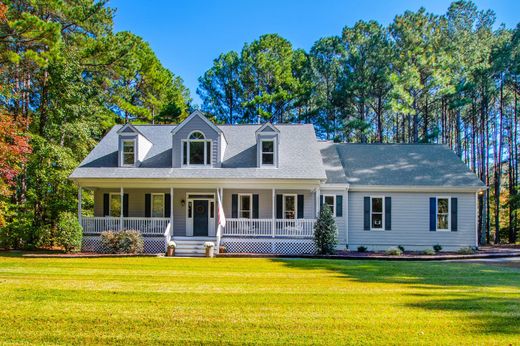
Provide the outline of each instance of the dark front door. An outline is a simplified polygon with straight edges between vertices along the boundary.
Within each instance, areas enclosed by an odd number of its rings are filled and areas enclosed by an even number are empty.
[[[208,236],[208,200],[194,200],[194,207],[193,236]]]

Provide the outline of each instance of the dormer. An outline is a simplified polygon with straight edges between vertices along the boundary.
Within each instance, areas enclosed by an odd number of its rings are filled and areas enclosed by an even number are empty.
[[[118,143],[118,167],[138,167],[144,159],[151,148],[152,144],[136,127],[129,123],[127,123],[120,129],[117,132],[119,136]]]
[[[256,131],[257,155],[257,167],[262,168],[278,168],[279,164],[279,130],[271,123],[268,122],[263,125]]]
[[[222,160],[226,144],[226,140],[221,129],[207,119],[202,112],[196,110],[178,126],[172,130],[172,166],[175,168],[210,168],[221,167]]]

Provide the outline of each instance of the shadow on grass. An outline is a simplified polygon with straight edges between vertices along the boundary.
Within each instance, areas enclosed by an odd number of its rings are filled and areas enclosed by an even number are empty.
[[[388,284],[398,284],[410,288],[410,292],[404,294],[417,298],[416,302],[407,304],[408,307],[440,312],[458,312],[465,313],[475,326],[476,330],[484,332],[520,336],[520,269],[472,263],[422,262],[358,261],[286,259],[274,259],[274,261],[295,269],[323,270],[335,273],[340,277],[354,282]]]

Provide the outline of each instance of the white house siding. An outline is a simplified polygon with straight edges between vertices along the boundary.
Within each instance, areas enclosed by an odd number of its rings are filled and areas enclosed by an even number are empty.
[[[384,250],[392,246],[402,245],[409,250],[423,250],[437,244],[443,245],[443,250],[456,250],[462,247],[476,246],[476,199],[474,193],[432,193],[394,192],[388,193],[364,192],[354,192],[350,191],[348,199],[349,203],[348,230],[348,242],[350,250],[354,250],[361,245],[366,246],[372,250]],[[458,232],[429,231],[429,197],[445,196],[458,198]],[[364,221],[363,201],[364,196],[383,196],[392,198],[392,229],[381,231],[365,231],[363,227]]]
[[[219,156],[220,146],[220,134],[199,117],[194,117],[181,128],[173,137],[173,145],[172,160],[174,168],[179,168],[182,164],[181,160],[182,146],[182,140],[186,139],[192,131],[200,131],[205,134],[206,139],[212,139],[212,153],[211,157],[213,167],[220,167],[221,161]]]

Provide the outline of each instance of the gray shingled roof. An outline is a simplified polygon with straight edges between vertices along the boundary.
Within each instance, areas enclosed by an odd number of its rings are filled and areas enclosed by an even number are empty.
[[[172,125],[134,125],[138,130],[154,144],[139,168],[124,168],[118,167],[117,153],[118,147],[118,138],[117,131],[122,127],[118,125],[113,127],[71,175],[70,179],[85,178],[215,178],[246,179],[250,178],[271,179],[325,179],[325,173],[313,126],[309,125],[276,125],[280,132],[279,137],[280,150],[279,155],[279,169],[256,168],[256,140],[255,131],[262,125],[246,125],[218,126],[223,132],[228,144],[225,153],[221,168],[216,169],[172,168],[172,146],[171,131],[176,127]]]
[[[436,144],[355,144],[319,142],[327,176],[327,183],[347,183],[351,185],[410,186],[474,187],[483,187],[483,184],[447,146]],[[337,167],[340,161],[344,174]]]

